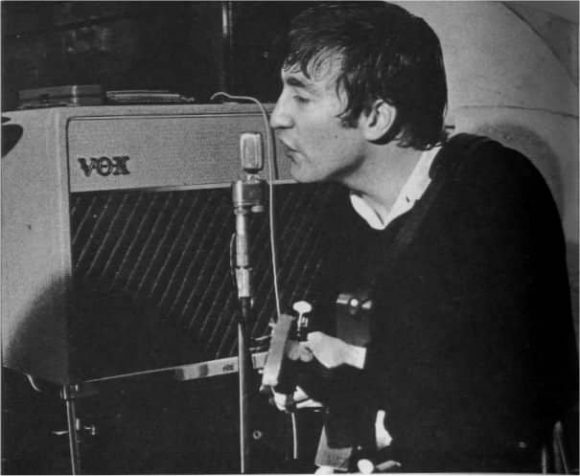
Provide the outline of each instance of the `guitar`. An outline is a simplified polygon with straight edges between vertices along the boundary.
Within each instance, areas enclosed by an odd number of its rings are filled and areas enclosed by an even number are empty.
[[[264,365],[262,379],[262,389],[270,389],[280,393],[292,393],[294,386],[292,380],[292,361],[287,358],[291,340],[304,341],[308,332],[309,314],[312,310],[312,306],[303,300],[292,305],[298,317],[282,314],[273,326],[270,344]],[[360,291],[355,293],[340,293],[336,301],[336,336],[349,344],[360,346],[365,346],[370,338],[370,314],[374,305],[367,291]]]
[[[293,316],[286,314],[282,314],[273,326],[269,349],[267,353],[263,369],[261,389],[266,390],[270,389],[279,393],[292,393],[294,389],[294,384],[292,381],[292,363],[287,357],[287,348],[290,340],[294,340],[298,341],[307,339],[306,338],[309,319],[308,314],[312,311],[312,307],[307,301],[301,301],[294,303],[293,308],[299,316]]]

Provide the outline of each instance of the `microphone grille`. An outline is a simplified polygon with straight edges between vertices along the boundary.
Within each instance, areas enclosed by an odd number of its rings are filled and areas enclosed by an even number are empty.
[[[243,132],[240,137],[240,155],[241,165],[244,171],[248,173],[256,173],[263,169],[263,158],[262,135],[256,132]]]

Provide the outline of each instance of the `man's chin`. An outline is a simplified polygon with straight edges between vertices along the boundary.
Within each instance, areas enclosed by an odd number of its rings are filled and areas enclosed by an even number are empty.
[[[310,183],[319,182],[320,180],[301,174],[297,174],[291,173],[292,178],[297,182],[300,183]]]
[[[297,166],[296,164],[292,164],[290,171],[290,174],[295,181],[301,183],[311,183],[320,181],[320,179],[313,174],[308,172],[304,167]]]

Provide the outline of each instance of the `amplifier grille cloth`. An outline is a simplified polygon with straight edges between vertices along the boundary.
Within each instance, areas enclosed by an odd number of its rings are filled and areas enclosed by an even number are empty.
[[[234,282],[230,270],[230,240],[235,226],[229,187],[188,191],[129,191],[76,193],[71,196],[71,217],[74,290],[69,324],[76,374],[84,379],[236,355],[236,320],[239,311]],[[299,299],[312,299],[319,290],[313,288],[323,257],[324,241],[319,218],[329,200],[333,200],[337,192],[335,187],[324,185],[276,185],[275,192],[281,302],[287,305]],[[251,217],[251,254],[254,272],[255,317],[248,327],[252,338],[269,334],[268,323],[275,313],[267,216],[265,212]]]

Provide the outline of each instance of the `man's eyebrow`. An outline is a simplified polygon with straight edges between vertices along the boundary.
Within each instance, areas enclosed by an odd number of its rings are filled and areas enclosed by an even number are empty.
[[[311,92],[315,91],[314,90],[313,86],[311,83],[307,82],[304,81],[295,76],[291,75],[288,76],[283,79],[285,83],[290,86],[293,87],[301,88]]]

